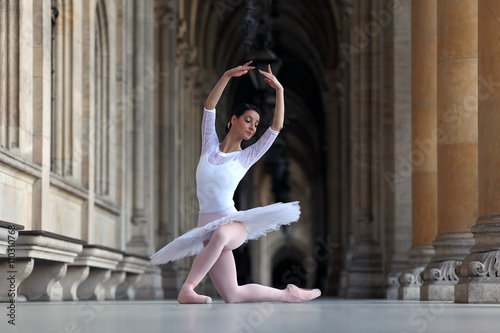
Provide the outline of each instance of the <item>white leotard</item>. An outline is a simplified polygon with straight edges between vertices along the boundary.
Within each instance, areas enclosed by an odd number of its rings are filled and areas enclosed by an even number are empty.
[[[202,122],[202,148],[201,155],[196,174],[197,188],[197,194],[201,213],[212,213],[224,210],[234,206],[233,196],[237,186],[250,167],[261,158],[264,154],[271,146],[279,133],[269,128],[256,143],[241,151],[226,153],[221,152],[219,148],[220,144],[215,129],[215,121],[216,115],[215,110],[209,110],[205,109]]]

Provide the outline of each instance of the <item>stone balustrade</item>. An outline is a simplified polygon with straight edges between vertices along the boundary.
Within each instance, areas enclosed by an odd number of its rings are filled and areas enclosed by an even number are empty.
[[[27,301],[95,300],[135,299],[135,287],[141,276],[151,267],[149,258],[124,252],[116,249],[98,245],[88,244],[84,241],[41,230],[19,231],[25,227],[18,225],[0,221],[0,280],[10,282],[0,284],[0,302]],[[12,253],[9,258],[9,245]],[[9,244],[9,234],[12,240]]]
[[[59,282],[66,273],[67,264],[73,262],[82,249],[82,241],[44,231],[34,230],[36,231],[20,231],[14,247],[15,252],[13,256],[1,260],[0,277],[5,278],[11,277],[18,290],[20,300],[26,299],[32,301],[62,300],[62,287]],[[7,293],[2,292],[0,296],[0,300],[6,301]]]

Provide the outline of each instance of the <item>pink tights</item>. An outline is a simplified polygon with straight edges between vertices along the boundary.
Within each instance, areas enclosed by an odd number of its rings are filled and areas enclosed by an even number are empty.
[[[232,251],[240,246],[246,239],[247,230],[241,223],[237,222],[218,227],[214,232],[210,241],[205,242],[205,246],[195,259],[187,278],[179,294],[178,299],[179,303],[211,303],[211,298],[206,296],[199,295],[193,290],[208,272],[217,290],[224,301],[229,303],[248,302],[301,302],[310,300],[320,296],[321,292],[317,289],[311,290],[307,290],[299,288],[293,285],[288,285],[286,289],[281,290],[257,284],[250,284],[239,286],[237,282],[236,267]]]

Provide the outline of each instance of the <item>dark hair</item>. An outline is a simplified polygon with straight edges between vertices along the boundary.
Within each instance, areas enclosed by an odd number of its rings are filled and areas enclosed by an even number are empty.
[[[240,104],[234,108],[230,118],[231,119],[233,115],[237,117],[238,118],[242,115],[248,110],[252,110],[258,113],[260,118],[261,115],[260,110],[254,105],[246,103],[241,103],[243,104]],[[229,119],[229,123],[225,128],[226,135],[228,133],[231,127],[231,124]]]

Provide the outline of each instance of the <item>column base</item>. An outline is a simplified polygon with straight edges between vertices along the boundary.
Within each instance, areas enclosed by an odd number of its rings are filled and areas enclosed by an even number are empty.
[[[347,298],[384,298],[384,289],[379,287],[384,285],[385,275],[384,277],[382,266],[382,257],[376,244],[370,241],[365,242],[360,242],[355,246],[356,252],[352,259],[351,265],[348,269],[348,278]]]
[[[458,283],[455,287],[455,302],[460,303],[500,303],[500,250],[498,245],[500,237],[500,225],[496,216],[491,218],[482,218],[480,222],[488,221],[491,223],[479,224],[472,227],[472,231],[475,241],[475,246],[471,249],[470,253],[464,260],[459,272],[460,278]]]
[[[423,283],[423,272],[426,266],[428,265],[435,253],[434,248],[430,245],[417,245],[412,247],[409,253],[409,265],[402,273],[399,277],[399,283],[400,287],[398,291],[398,299],[407,300],[420,300],[420,288]]]
[[[398,290],[398,299],[405,300],[420,300],[420,289],[423,283],[422,275],[425,268],[425,266],[419,266],[413,268],[404,270],[399,278],[399,282],[400,286]]]
[[[455,287],[455,303],[500,303],[500,278],[498,277],[494,278],[490,277],[488,278],[478,278],[472,279],[472,278],[461,280]]]
[[[428,264],[423,273],[423,283],[420,289],[421,294],[420,299],[423,300],[448,301],[454,301],[454,286],[458,283],[459,279],[457,273],[457,267],[461,265],[463,260],[467,255],[474,244],[474,240],[471,233],[456,233],[440,234],[433,243],[435,254],[431,262]]]
[[[390,261],[390,266],[391,268],[389,272],[386,277],[385,296],[386,299],[398,299],[398,291],[400,286],[399,279],[400,276],[409,262],[407,254],[395,254]]]

